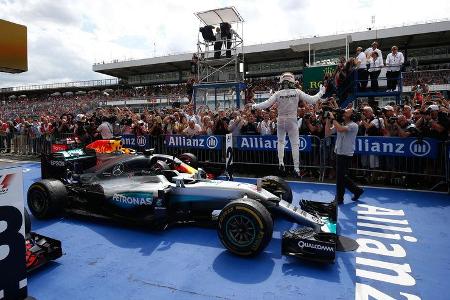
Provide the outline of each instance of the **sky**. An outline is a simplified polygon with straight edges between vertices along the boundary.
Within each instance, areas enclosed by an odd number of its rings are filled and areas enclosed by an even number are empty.
[[[321,0],[308,1],[300,0],[243,0],[239,1],[199,0],[182,1],[168,0],[129,0],[125,1],[105,0],[0,0],[0,18],[27,26],[28,34],[28,71],[20,74],[12,74],[0,73],[0,88],[25,85],[111,78],[91,71],[93,63],[105,61],[146,58],[174,53],[195,51],[198,31],[200,24],[194,13],[216,8],[234,6],[244,19],[244,40],[246,45],[299,38],[303,36],[324,35],[362,30],[368,27],[381,27],[446,18],[450,17],[450,0],[409,1],[381,0],[374,1],[356,0],[325,1]],[[371,25],[371,16],[375,16],[375,24]]]

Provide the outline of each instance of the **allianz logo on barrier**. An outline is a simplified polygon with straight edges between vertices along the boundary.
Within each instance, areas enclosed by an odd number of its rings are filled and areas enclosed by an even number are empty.
[[[277,138],[271,138],[259,137],[255,136],[249,137],[241,136],[240,145],[239,143],[239,148],[254,149],[268,149],[266,150],[272,149],[276,150],[278,142],[277,143]],[[299,150],[302,151],[306,149],[308,145],[308,144],[307,140],[303,137],[299,137]],[[286,143],[285,148],[289,147],[288,146],[288,143]]]
[[[146,137],[144,136],[137,136],[136,140],[138,145],[142,147],[146,145]]]
[[[385,153],[406,154],[406,148],[409,142],[386,142],[372,141],[368,139],[358,138],[356,145],[356,149],[358,152],[377,153]],[[421,141],[417,140],[413,140],[409,145],[409,151],[412,155],[420,157],[428,155],[431,151],[431,146],[429,142],[424,140]]]
[[[205,148],[214,149],[218,147],[219,143],[219,141],[217,137],[213,136],[208,136],[207,138],[203,137],[197,137],[175,136],[171,136],[167,138],[166,142],[168,146],[177,147],[190,147]]]

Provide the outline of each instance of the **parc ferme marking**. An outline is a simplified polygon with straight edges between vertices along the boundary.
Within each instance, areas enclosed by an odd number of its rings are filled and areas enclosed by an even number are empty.
[[[411,290],[416,284],[416,280],[411,274],[412,270],[410,265],[406,263],[407,259],[407,254],[405,248],[398,243],[403,240],[412,243],[416,243],[417,239],[409,234],[413,233],[406,218],[403,210],[397,210],[379,207],[363,204],[358,204],[357,219],[357,240],[359,247],[356,251],[356,271],[355,300],[366,300],[373,299],[392,300],[397,299],[420,300],[419,296],[406,292]],[[392,294],[392,288],[389,288],[391,295],[385,293],[389,284],[389,287],[395,286],[394,290],[399,290],[399,296]]]

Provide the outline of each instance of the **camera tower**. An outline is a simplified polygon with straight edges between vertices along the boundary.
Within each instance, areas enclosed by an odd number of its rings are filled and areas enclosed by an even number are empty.
[[[227,7],[194,13],[200,21],[201,25],[198,35],[197,48],[197,81],[194,85],[194,90],[193,94],[194,106],[205,105],[211,106],[214,101],[214,109],[221,107],[240,107],[240,103],[241,91],[245,89],[244,78],[244,58],[243,19],[234,7]],[[217,29],[220,29],[220,35],[216,35]]]

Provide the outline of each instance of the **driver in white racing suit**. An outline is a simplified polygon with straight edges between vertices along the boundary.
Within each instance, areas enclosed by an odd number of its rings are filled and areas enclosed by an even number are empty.
[[[263,109],[268,108],[277,103],[278,114],[277,121],[277,132],[278,142],[277,149],[278,151],[279,167],[282,172],[285,172],[284,161],[284,153],[286,132],[288,134],[291,145],[292,154],[294,165],[294,169],[297,176],[300,176],[299,159],[299,134],[297,118],[297,111],[299,100],[312,104],[319,100],[325,92],[325,88],[321,84],[319,92],[315,95],[311,96],[298,89],[295,88],[295,76],[291,73],[287,72],[282,74],[280,78],[281,89],[274,94],[267,100],[261,103],[252,105],[252,109]]]

